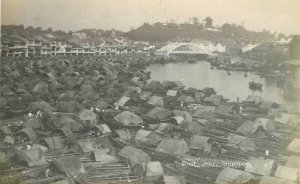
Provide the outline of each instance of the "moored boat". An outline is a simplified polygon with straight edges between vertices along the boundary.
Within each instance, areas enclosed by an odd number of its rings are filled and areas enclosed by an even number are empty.
[[[249,82],[249,88],[254,90],[258,90],[256,89],[261,90],[263,85],[262,83],[258,83],[253,81],[251,82]]]

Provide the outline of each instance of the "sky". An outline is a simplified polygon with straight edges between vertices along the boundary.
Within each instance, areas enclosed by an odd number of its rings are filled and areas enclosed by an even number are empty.
[[[151,23],[160,22],[165,22],[172,19],[180,23],[185,21],[192,17],[197,17],[201,20],[208,16],[212,17],[214,21],[214,25],[220,26],[225,23],[233,23],[243,25],[249,30],[260,31],[264,29],[279,33],[292,34],[300,34],[300,0],[1,0],[1,24],[22,24],[26,26],[30,26],[46,28],[51,27],[55,30],[76,31],[85,28],[110,29],[113,28],[124,31],[128,31],[132,28],[137,28],[145,22]]]

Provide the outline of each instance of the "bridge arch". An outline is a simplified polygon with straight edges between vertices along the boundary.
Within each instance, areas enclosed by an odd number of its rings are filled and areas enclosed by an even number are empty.
[[[161,48],[157,50],[155,54],[158,55],[170,56],[172,54],[195,54],[206,55],[210,55],[211,53],[208,48],[207,48],[201,44],[189,43],[171,43],[167,45],[166,45]]]

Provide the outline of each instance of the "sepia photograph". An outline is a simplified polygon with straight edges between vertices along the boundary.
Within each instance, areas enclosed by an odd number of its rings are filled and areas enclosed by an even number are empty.
[[[300,184],[300,0],[1,0],[1,20],[0,95],[0,184],[230,184]]]

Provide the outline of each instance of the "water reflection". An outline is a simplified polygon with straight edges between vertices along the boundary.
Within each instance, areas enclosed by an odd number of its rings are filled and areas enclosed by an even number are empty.
[[[200,89],[207,87],[213,87],[217,92],[221,94],[225,97],[235,101],[238,97],[243,100],[247,98],[248,95],[258,95],[262,97],[268,101],[273,101],[279,103],[295,103],[291,90],[285,90],[277,86],[276,78],[264,78],[254,73],[248,72],[246,77],[245,72],[233,71],[228,75],[227,71],[222,70],[212,69],[209,62],[204,61],[202,62],[191,63],[185,62],[180,62],[164,64],[154,64],[149,66],[147,70],[151,72],[151,76],[152,80],[156,80],[163,81],[167,80],[172,81],[182,81],[186,87],[192,87]],[[254,91],[248,88],[248,84],[252,81],[263,83],[262,91]]]

